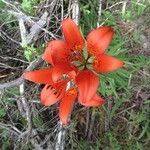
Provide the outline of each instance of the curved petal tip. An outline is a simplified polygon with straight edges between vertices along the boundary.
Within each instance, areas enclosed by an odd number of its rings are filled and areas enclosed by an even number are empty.
[[[104,53],[104,52],[108,47],[112,40],[112,38],[114,34],[114,33],[111,27],[103,26],[104,27],[100,27],[92,31],[91,31],[87,37],[87,45],[88,51],[91,55],[95,55],[96,57],[96,55]]]
[[[124,63],[124,62],[116,58],[109,55],[103,54],[96,56],[94,60],[93,65],[94,70],[101,73],[105,73],[114,71],[122,67],[123,67]]]
[[[64,35],[64,38],[66,42],[69,49],[73,51],[82,50],[84,47],[84,38],[82,36],[78,27],[73,20],[68,18],[69,19],[64,19],[62,22],[62,31]]]
[[[72,109],[73,104],[77,95],[77,92],[75,88],[72,88],[68,90],[65,95],[64,98],[63,97],[60,103],[59,114],[59,115],[61,122],[66,125],[68,123],[68,119]]]

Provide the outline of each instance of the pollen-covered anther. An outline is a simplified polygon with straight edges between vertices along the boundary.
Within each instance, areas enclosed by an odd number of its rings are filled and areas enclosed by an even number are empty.
[[[82,62],[84,62],[84,57],[82,52],[80,51],[78,54],[78,60]]]
[[[70,91],[66,94],[69,96],[70,95],[75,95],[76,91],[74,87],[73,89],[69,90]]]
[[[96,55],[97,53],[97,49],[95,49],[91,44],[88,48],[89,53],[92,55]]]
[[[83,47],[82,45],[74,45],[72,49],[72,51],[81,51]]]
[[[80,62],[84,63],[84,57],[81,51],[76,51],[72,52],[72,53],[69,58],[68,58],[70,62],[76,61],[80,61]]]
[[[93,63],[93,66],[96,67],[100,67],[101,63],[101,61],[96,59],[95,59]]]

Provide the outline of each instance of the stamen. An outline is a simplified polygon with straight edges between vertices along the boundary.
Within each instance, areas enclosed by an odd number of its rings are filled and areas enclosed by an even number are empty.
[[[92,55],[96,55],[98,51],[97,51],[91,44],[88,48],[90,54]]]
[[[71,51],[81,51],[82,49],[82,45],[79,45],[75,44],[71,49]]]
[[[102,66],[101,65],[101,61],[96,59],[95,59],[93,63],[93,66],[98,67]]]
[[[67,96],[71,95],[75,95],[76,91],[75,88],[72,88],[72,90],[71,88],[67,94]]]
[[[75,50],[82,50],[82,46],[80,45],[75,45],[74,49],[75,47]]]
[[[81,51],[76,51],[72,52],[72,53],[69,58],[70,63],[71,62],[76,61],[80,61],[80,62],[84,63],[84,59],[83,55]]]

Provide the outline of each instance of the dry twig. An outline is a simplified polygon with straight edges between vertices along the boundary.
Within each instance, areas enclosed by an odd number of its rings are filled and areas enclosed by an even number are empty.
[[[80,14],[79,7],[79,1],[77,0],[72,0],[72,18],[78,26],[79,23]]]
[[[0,90],[2,90],[16,86],[20,86],[23,82],[25,80],[21,77],[19,78],[14,80],[7,83],[0,84]],[[38,67],[40,63],[41,64],[43,61],[41,57],[39,57],[39,58],[30,63],[30,64],[25,71],[30,71]]]

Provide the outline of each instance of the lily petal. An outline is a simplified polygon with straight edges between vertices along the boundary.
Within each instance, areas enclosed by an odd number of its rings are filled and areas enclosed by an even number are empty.
[[[71,79],[75,80],[77,74],[75,70],[73,70],[69,72],[68,75],[70,78]]]
[[[60,63],[62,64],[58,64],[54,66],[52,74],[52,78],[54,82],[58,81],[62,76],[63,74],[67,74],[75,69],[71,64],[67,63]]]
[[[44,85],[46,86],[42,89],[41,94],[41,103],[46,106],[48,106],[52,105],[62,98],[64,96],[66,88],[67,82],[68,81],[65,80],[61,81],[55,84],[51,85],[50,84]]]
[[[120,68],[124,65],[124,62],[116,58],[109,55],[103,54],[96,56],[93,63],[93,67],[95,71],[102,73],[111,72],[116,70]]]
[[[91,100],[87,101],[85,99],[85,103],[84,103],[81,101],[79,101],[81,105],[83,105],[89,107],[97,107],[103,105],[105,103],[104,99],[100,97],[100,96],[96,94]]]
[[[91,71],[87,69],[83,69],[85,70],[80,71],[76,78],[76,82],[78,86],[79,91],[79,95],[78,97],[81,102],[82,100],[84,104],[86,102],[84,101],[89,101],[95,94],[97,90],[99,83],[99,77],[98,77]]]
[[[68,90],[65,95],[62,99],[60,103],[59,114],[60,119],[62,122],[62,123],[66,125],[68,121],[69,116],[72,109],[73,104],[77,95],[77,92],[75,88],[72,88]]]
[[[113,35],[114,33],[111,27],[109,27],[103,26],[105,27],[100,27],[90,32],[88,36],[87,37],[87,46],[88,52],[92,55],[96,55],[104,53],[104,52],[107,48],[111,42],[112,40]]]
[[[46,68],[44,69],[36,70],[23,73],[22,77],[27,80],[37,83],[46,84],[52,84],[53,83],[52,80],[52,72],[53,68]]]
[[[71,53],[67,48],[66,43],[64,41],[60,40],[52,40],[54,41],[50,41],[48,44],[47,49],[46,47],[45,51],[43,55],[43,58],[46,62],[51,64],[54,65],[65,61],[66,63],[67,59]]]
[[[80,50],[82,50],[84,47],[84,38],[82,36],[78,27],[73,20],[69,19],[66,19],[62,21],[62,31],[64,35],[64,38],[66,42],[69,49],[73,51]]]

